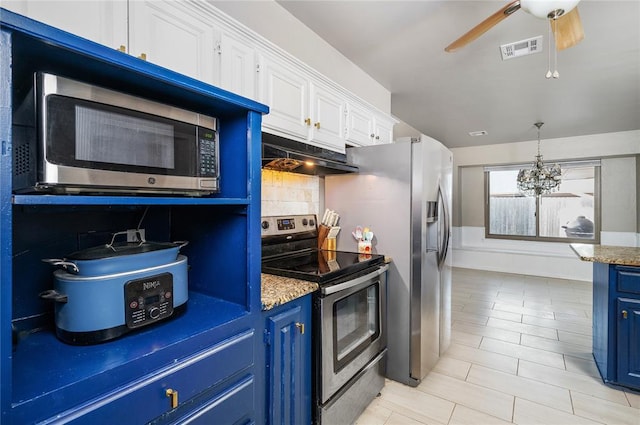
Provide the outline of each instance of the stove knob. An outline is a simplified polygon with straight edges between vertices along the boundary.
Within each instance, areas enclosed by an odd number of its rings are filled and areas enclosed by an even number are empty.
[[[152,307],[148,312],[150,318],[152,319],[156,319],[160,316],[160,312],[159,308],[155,307]]]
[[[309,219],[309,224],[310,226],[314,226],[315,224],[314,220],[312,218],[310,221]]]
[[[269,222],[265,220],[266,221],[262,221],[261,225],[262,229],[266,229],[265,230],[269,228]]]
[[[307,226],[308,222],[309,221],[305,218],[303,218],[302,221],[303,226]]]

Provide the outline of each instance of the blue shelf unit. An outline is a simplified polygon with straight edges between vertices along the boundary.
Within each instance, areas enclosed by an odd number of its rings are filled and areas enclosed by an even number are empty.
[[[257,341],[262,327],[260,293],[260,152],[262,115],[269,112],[266,106],[0,8],[0,334],[0,422],[13,424],[66,422],[81,423],[170,423],[184,419],[217,417],[232,422],[263,422],[264,381]],[[24,195],[12,194],[12,109],[36,69],[51,72],[219,118],[221,192],[201,197],[161,196]],[[40,292],[53,287],[53,267],[40,261],[104,243],[112,232],[135,227],[142,216],[148,241],[190,241],[180,252],[188,257],[189,298],[186,311],[177,317],[136,330],[116,340],[90,346],[71,346],[55,338],[53,306],[37,296]],[[179,391],[178,406],[172,407],[168,389]],[[86,302],[100,303],[99,296]]]

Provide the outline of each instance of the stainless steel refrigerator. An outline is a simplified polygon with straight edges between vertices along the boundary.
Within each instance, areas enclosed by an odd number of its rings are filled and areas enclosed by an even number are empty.
[[[359,167],[359,174],[325,176],[325,206],[339,213],[341,230],[337,242],[337,250],[357,251],[357,241],[350,235],[357,225],[369,227],[374,234],[372,251],[391,257],[392,261],[388,272],[387,317],[388,352],[386,374],[388,378],[413,386],[418,385],[448,348],[451,332],[451,233],[452,153],[438,141],[424,135],[419,138],[404,138],[388,144],[346,149],[348,160]]]

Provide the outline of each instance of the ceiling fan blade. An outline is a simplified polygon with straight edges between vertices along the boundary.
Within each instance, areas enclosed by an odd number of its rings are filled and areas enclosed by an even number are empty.
[[[552,19],[550,22],[551,27],[554,34],[556,50],[563,50],[567,48],[572,47],[580,42],[584,37],[584,33],[583,28],[577,7],[575,7],[569,12],[563,15],[554,21]]]
[[[447,52],[452,52],[465,46],[479,37],[494,26],[509,16],[520,8],[520,0],[516,0],[511,2],[498,11],[487,18],[448,46],[444,50]]]

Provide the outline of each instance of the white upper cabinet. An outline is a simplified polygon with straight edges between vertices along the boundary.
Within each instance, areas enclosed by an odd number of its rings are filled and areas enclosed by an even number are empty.
[[[347,106],[346,121],[347,119],[346,132],[346,143],[353,146],[366,146],[376,144],[392,143],[393,139],[393,127],[396,122],[393,118],[356,103],[349,103]]]
[[[121,45],[126,45],[127,33],[127,1],[102,0],[88,1],[22,0],[4,0],[0,3],[2,7],[28,17],[101,44],[107,45],[117,49]]]
[[[248,41],[242,41],[239,37],[235,37],[227,31],[221,32],[220,40],[216,49],[219,56],[220,77],[219,82],[219,86],[224,89],[254,100],[258,100],[258,71],[258,66],[256,50]]]
[[[260,101],[270,106],[270,113],[263,117],[263,130],[270,133],[287,137],[291,137],[306,143],[340,152],[345,152],[344,129],[344,116],[345,100],[338,91],[314,79],[293,63],[271,56],[264,55],[261,60],[260,81],[261,96]]]
[[[117,49],[153,63],[212,84],[215,31],[210,21],[203,17],[203,13],[192,6],[170,1],[150,0],[120,1],[98,0],[93,1],[24,0],[20,1],[3,1],[2,6],[29,17],[112,48]]]
[[[351,145],[356,146],[365,146],[373,144],[374,138],[374,122],[373,113],[369,110],[356,104],[349,103],[347,107],[347,111],[346,142]]]
[[[270,107],[270,113],[263,117],[263,129],[284,136],[293,136],[301,140],[307,140],[311,121],[309,113],[309,82],[308,78],[295,71],[284,63],[263,55],[261,62],[260,81],[260,101]]]
[[[129,2],[129,53],[153,63],[208,83],[213,83],[213,70],[216,34],[210,20],[206,19],[194,9],[182,5],[178,2],[137,0]]]
[[[382,144],[391,143],[393,140],[393,125],[398,121],[388,116],[384,116],[379,114],[374,117],[374,132],[371,134],[374,140],[374,144]]]
[[[311,115],[311,123],[309,135],[309,140],[315,144],[334,150],[344,152],[345,146],[344,134],[345,106],[346,102],[339,92],[337,91],[313,82],[310,85]]]

